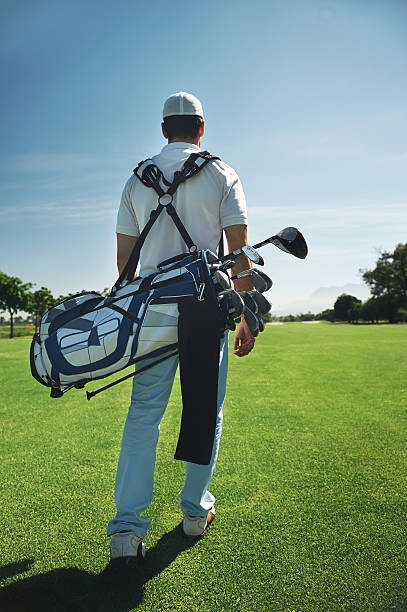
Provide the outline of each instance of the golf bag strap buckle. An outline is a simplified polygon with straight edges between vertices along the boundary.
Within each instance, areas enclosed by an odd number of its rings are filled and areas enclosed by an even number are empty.
[[[158,201],[161,206],[167,207],[171,205],[172,205],[173,197],[174,196],[168,193],[164,193],[158,197]]]

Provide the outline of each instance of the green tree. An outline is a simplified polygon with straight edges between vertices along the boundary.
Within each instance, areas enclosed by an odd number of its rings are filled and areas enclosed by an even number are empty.
[[[29,313],[34,315],[35,327],[35,333],[38,329],[38,322],[43,313],[53,306],[55,299],[52,294],[50,290],[45,287],[41,287],[40,289],[28,294],[27,303],[25,309]]]
[[[306,313],[299,313],[301,314],[297,315],[297,319],[300,321],[311,321],[315,320],[315,315],[309,311]]]
[[[341,294],[337,299],[334,305],[334,315],[336,320],[343,321],[354,322],[358,320],[360,306],[362,301],[354,296],[347,294]]]
[[[380,255],[373,270],[361,270],[362,276],[364,280],[370,287],[372,295],[378,300],[383,318],[388,319],[390,323],[396,322],[400,317],[399,313],[403,313],[407,308],[407,244],[398,243],[393,253],[384,251]]]
[[[32,288],[32,283],[23,283],[20,278],[10,276],[0,271],[0,310],[8,311],[10,318],[10,338],[13,338],[14,334],[14,317],[19,310],[26,310],[29,290]]]
[[[360,316],[361,320],[369,322],[373,324],[378,322],[380,318],[380,306],[376,297],[371,297],[365,302],[361,305]]]
[[[326,309],[314,317],[318,320],[325,320],[330,322],[334,322],[335,321],[335,317],[334,310],[332,309]]]

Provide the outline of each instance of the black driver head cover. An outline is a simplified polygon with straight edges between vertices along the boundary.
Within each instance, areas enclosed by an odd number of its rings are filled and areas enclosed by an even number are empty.
[[[296,227],[287,227],[276,234],[272,239],[273,244],[298,258],[303,259],[307,256],[308,248],[305,240],[301,232]]]

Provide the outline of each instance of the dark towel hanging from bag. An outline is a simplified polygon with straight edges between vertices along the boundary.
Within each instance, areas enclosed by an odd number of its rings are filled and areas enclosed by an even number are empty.
[[[174,458],[203,465],[208,465],[211,459],[217,418],[217,404],[220,346],[220,339],[223,335],[225,327],[224,319],[211,300],[200,301],[193,299],[179,304],[178,335],[178,343],[181,385],[183,406],[179,438]]]

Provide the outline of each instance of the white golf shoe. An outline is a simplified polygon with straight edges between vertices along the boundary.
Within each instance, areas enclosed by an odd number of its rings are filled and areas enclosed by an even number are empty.
[[[112,567],[117,566],[133,568],[139,566],[144,561],[146,554],[145,546],[141,538],[140,538],[133,532],[122,532],[113,535],[110,545],[110,566]]]
[[[209,526],[215,518],[215,514],[211,510],[206,517],[193,517],[183,512],[184,517],[183,520],[183,531],[185,536],[191,538],[202,538],[206,533]]]

